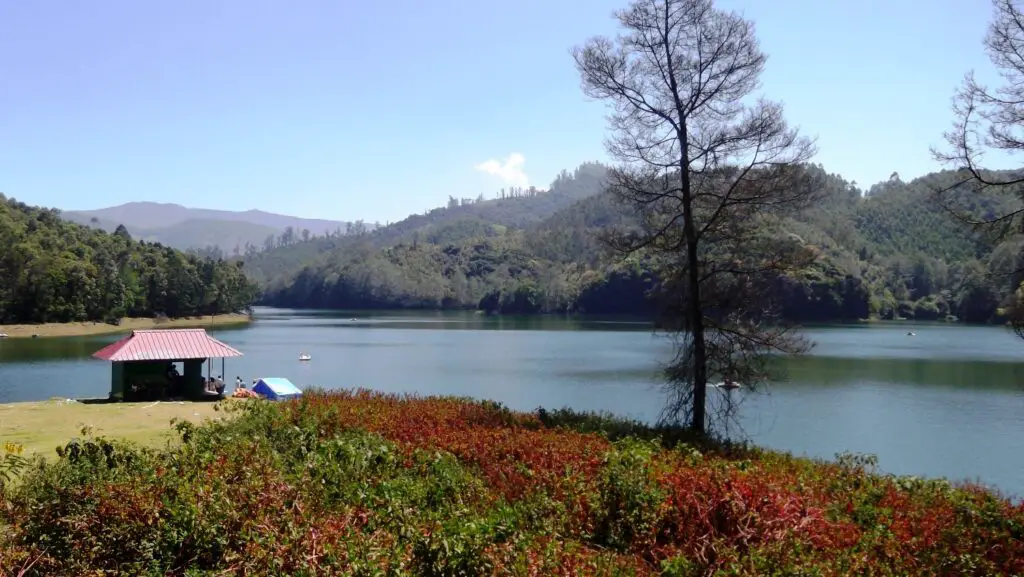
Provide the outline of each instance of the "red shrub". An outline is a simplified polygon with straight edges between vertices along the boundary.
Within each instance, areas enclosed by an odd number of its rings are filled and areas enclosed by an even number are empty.
[[[29,502],[5,507],[2,518],[12,535],[28,536],[17,545],[0,541],[0,562],[21,567],[40,555],[28,541],[43,526],[62,548],[59,554],[39,559],[34,571],[60,574],[84,570],[139,571],[160,567],[208,569],[234,575],[382,573],[455,572],[531,575],[656,575],[665,561],[684,574],[888,574],[939,575],[1024,573],[1024,505],[1014,505],[976,488],[949,490],[935,484],[908,483],[852,470],[770,454],[744,461],[665,450],[648,443],[610,443],[599,435],[544,428],[536,417],[481,403],[350,391],[308,394],[303,401],[279,405],[294,427],[286,426],[276,444],[236,441],[230,449],[196,450],[158,461],[156,470],[114,481],[57,487],[36,509]],[[355,429],[376,433],[395,444],[401,456],[395,459],[391,444],[347,445],[370,455],[360,469],[337,468],[333,477],[316,475],[318,465],[330,469],[335,455],[310,449],[311,437],[327,438]],[[417,451],[444,451],[457,458],[433,469]],[[281,416],[269,412],[269,420],[250,430],[277,432]],[[419,510],[423,502],[440,503],[435,510]],[[375,493],[374,483],[388,483],[387,492]],[[377,449],[389,457],[375,462]]]
[[[888,511],[889,536],[880,542],[852,519],[826,513],[836,509],[836,480],[846,473],[835,465],[812,465],[794,460],[774,460],[751,464],[741,470],[718,458],[706,458],[694,464],[665,452],[656,459],[653,483],[665,494],[654,535],[635,534],[631,551],[643,560],[638,566],[650,569],[661,560],[680,554],[709,569],[743,557],[747,551],[773,551],[776,557],[796,549],[813,552],[818,559],[843,559],[848,567],[864,566],[865,558],[848,552],[865,538],[875,564],[914,571],[957,554],[978,555],[1006,570],[1019,570],[1023,551],[1020,541],[978,529],[964,533],[964,520],[958,517],[950,499],[938,498],[925,503],[890,483],[877,509]],[[407,449],[447,450],[463,463],[476,467],[495,496],[512,502],[539,492],[564,504],[568,517],[562,528],[585,539],[594,529],[596,510],[592,501],[610,444],[600,436],[540,428],[537,418],[460,400],[388,395],[359,390],[311,396],[300,406],[321,418],[331,414],[325,434],[348,428],[360,428],[380,434]],[[1003,516],[1022,520],[1021,510],[1004,503]]]

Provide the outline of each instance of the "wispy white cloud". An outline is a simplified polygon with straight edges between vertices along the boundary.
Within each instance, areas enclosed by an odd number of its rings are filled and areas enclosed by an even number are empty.
[[[503,161],[496,159],[489,159],[475,166],[476,170],[495,176],[502,180],[506,185],[518,187],[527,187],[529,184],[529,179],[523,168],[525,161],[525,157],[521,154],[517,152],[513,152]]]

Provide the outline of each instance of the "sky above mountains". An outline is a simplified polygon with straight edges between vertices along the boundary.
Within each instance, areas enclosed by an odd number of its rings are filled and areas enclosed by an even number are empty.
[[[28,203],[68,209],[89,209],[142,200],[230,210],[259,209],[304,217],[391,222],[460,197],[493,196],[501,186],[547,186],[559,171],[592,160],[606,160],[604,108],[582,96],[569,49],[595,34],[615,34],[611,12],[626,5],[622,0],[522,0],[514,4],[463,0],[368,2],[243,0],[159,2],[38,0],[0,3],[0,191]],[[994,78],[981,43],[992,12],[987,0],[833,0],[718,0],[718,7],[738,10],[755,21],[763,50],[770,56],[762,82],[765,96],[785,102],[789,120],[820,140],[816,161],[865,187],[897,171],[906,179],[937,169],[928,152],[951,123],[950,96],[965,72],[973,68],[984,78]]]

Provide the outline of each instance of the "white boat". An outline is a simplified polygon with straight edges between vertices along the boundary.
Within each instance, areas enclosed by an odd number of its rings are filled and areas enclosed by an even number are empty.
[[[311,360],[311,355],[303,353],[300,353],[299,357],[299,361],[307,361]]]

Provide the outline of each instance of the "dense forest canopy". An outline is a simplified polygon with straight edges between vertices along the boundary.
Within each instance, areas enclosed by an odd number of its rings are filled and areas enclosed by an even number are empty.
[[[93,321],[115,322],[122,317],[151,317],[164,314],[170,318],[238,312],[250,306],[257,294],[256,285],[244,275],[241,262],[205,259],[156,244],[134,241],[123,226],[110,233],[62,220],[57,210],[32,207],[0,195],[0,324]]]
[[[656,305],[645,296],[656,282],[649,256],[640,255],[623,261],[607,253],[599,236],[608,229],[632,226],[632,215],[604,191],[603,166],[589,162],[572,173],[563,172],[547,191],[441,208],[365,234],[336,237],[316,237],[266,251],[246,260],[246,270],[264,284],[263,303],[279,306],[358,309],[393,308],[461,308],[513,314],[545,313],[650,314]],[[849,321],[868,318],[948,319],[982,323],[1000,321],[1004,305],[1019,284],[1017,240],[994,244],[964,231],[964,227],[933,201],[932,190],[957,182],[960,176],[948,170],[905,182],[897,174],[865,191],[814,164],[804,169],[819,172],[826,187],[824,200],[785,223],[785,233],[818,251],[816,262],[798,274],[780,276],[775,284],[787,318],[804,322]],[[965,210],[977,214],[997,213],[1020,202],[1011,196],[984,197],[966,191],[960,199]]]

